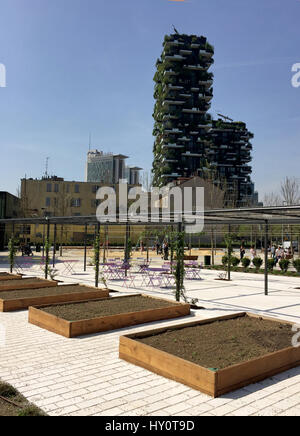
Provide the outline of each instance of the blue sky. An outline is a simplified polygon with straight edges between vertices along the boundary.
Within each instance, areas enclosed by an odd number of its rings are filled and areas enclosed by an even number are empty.
[[[253,143],[253,179],[260,194],[276,190],[284,176],[299,176],[300,146],[300,88],[291,87],[292,64],[300,62],[299,0],[191,0],[183,2],[159,0],[1,0],[0,17],[0,62],[7,67],[7,88],[0,88],[0,130],[1,166],[0,189],[15,193],[20,177],[39,177],[44,173],[46,157],[50,156],[49,171],[70,180],[83,180],[89,132],[92,132],[92,145],[106,151],[125,153],[131,157],[129,162],[150,170],[152,162],[153,94],[155,63],[161,52],[164,35],[172,32],[172,23],[181,32],[207,36],[210,43],[215,46],[215,63],[212,70],[215,74],[212,114],[221,111],[236,120],[245,121],[255,136]]]

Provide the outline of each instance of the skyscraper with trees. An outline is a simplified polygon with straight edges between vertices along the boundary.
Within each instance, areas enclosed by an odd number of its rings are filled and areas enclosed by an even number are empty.
[[[159,187],[164,186],[179,179],[199,176],[212,182],[226,192],[225,202],[228,206],[239,207],[257,204],[258,200],[251,178],[252,169],[250,165],[252,145],[249,141],[254,137],[243,122],[236,122],[228,118],[213,120],[208,112],[213,98],[213,75],[209,70],[213,62],[214,49],[203,36],[188,35],[175,33],[164,37],[163,51],[156,64],[157,70],[154,77],[155,85],[154,129],[153,133],[155,137],[153,167],[153,185]]]
[[[210,107],[210,102],[213,96],[213,74],[208,71],[213,62],[214,49],[203,36],[187,35],[176,33],[165,37],[163,45],[163,51],[161,57],[157,62],[157,69],[154,79],[156,83],[154,96],[156,100],[153,117],[155,121],[153,136],[155,136],[153,170],[153,186],[163,186],[179,177],[188,177],[201,174],[201,160],[206,157],[209,147],[209,130],[212,126],[210,116],[207,112]]]

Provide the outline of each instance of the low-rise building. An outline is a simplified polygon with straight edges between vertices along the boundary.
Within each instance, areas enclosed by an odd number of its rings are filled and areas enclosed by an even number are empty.
[[[96,199],[97,190],[103,186],[108,186],[114,188],[118,197],[119,184],[105,184],[90,182],[67,181],[59,177],[54,176],[50,177],[44,177],[41,179],[21,179],[21,194],[22,216],[28,218],[47,217],[95,216],[100,200]],[[58,229],[58,240],[65,243],[70,243],[83,242],[84,236],[84,226],[65,225]],[[44,238],[45,225],[30,225],[30,242],[41,242]],[[88,229],[92,240],[94,233],[94,229]],[[137,184],[132,185],[128,184],[128,190]],[[51,240],[53,240],[53,234],[51,234]],[[119,242],[123,242],[123,239]]]
[[[5,219],[16,218],[20,215],[21,203],[19,198],[7,192],[0,191],[0,219]],[[7,225],[2,224],[0,227],[0,250],[3,250],[5,245],[6,245],[10,236],[12,229]]]

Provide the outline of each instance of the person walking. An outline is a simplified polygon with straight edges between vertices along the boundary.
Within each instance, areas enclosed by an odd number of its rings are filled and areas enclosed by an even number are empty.
[[[242,260],[245,255],[245,249],[243,245],[243,243],[240,248],[240,260]]]
[[[276,249],[274,245],[272,245],[271,250],[271,255],[272,259],[275,259]]]
[[[253,265],[253,260],[256,256],[256,250],[254,246],[251,246],[250,250],[251,262]]]
[[[168,260],[169,256],[169,246],[167,240],[164,244],[164,260]]]
[[[280,246],[279,246],[276,251],[275,256],[275,267],[279,261],[280,263],[280,261],[284,256],[284,251],[282,247]]]

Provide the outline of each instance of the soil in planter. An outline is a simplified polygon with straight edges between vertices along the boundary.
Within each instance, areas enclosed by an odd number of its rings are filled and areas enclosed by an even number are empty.
[[[74,303],[62,305],[54,305],[43,308],[42,310],[46,312],[68,321],[77,321],[81,320],[114,315],[141,311],[145,310],[162,308],[171,306],[173,302],[167,302],[163,300],[154,299],[141,296],[133,296],[131,297],[126,297],[106,299],[101,301],[93,301],[81,303]]]
[[[1,287],[11,286],[9,287],[13,288],[13,286],[16,286],[16,289],[24,284],[28,285],[33,284],[40,283],[44,283],[44,280],[37,278],[31,278],[27,279],[24,279],[4,281],[0,281],[0,290],[1,292]]]
[[[29,289],[10,291],[0,291],[0,299],[5,300],[13,300],[21,298],[26,298],[58,295],[90,292],[98,289],[88,288],[81,286],[75,286],[71,285],[69,286],[58,286],[54,287],[33,289]],[[97,290],[101,291],[101,287]]]
[[[232,365],[242,363],[291,346],[291,341],[294,334],[289,325],[261,319],[246,316],[230,320],[222,320],[207,324],[173,330],[169,330],[159,334],[137,339],[138,341],[197,364],[206,368],[223,369]]]

